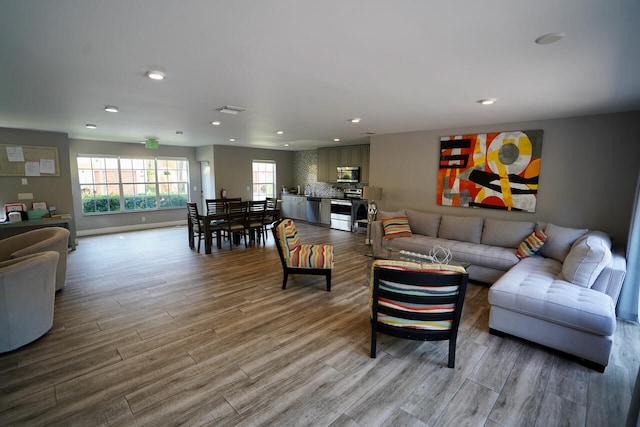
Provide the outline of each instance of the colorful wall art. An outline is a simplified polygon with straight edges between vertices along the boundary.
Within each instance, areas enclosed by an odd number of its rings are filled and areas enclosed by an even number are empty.
[[[542,145],[542,129],[532,131],[515,131],[440,137],[441,147],[438,177],[438,204],[446,206],[479,207],[514,211],[535,212],[537,197]]]

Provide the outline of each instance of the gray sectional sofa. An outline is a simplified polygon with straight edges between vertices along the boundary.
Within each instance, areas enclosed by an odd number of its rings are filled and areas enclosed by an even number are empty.
[[[611,250],[611,240],[605,233],[526,221],[511,221],[469,216],[458,216],[407,209],[394,212],[379,212],[378,221],[371,223],[371,240],[374,252],[386,247],[428,254],[435,245],[450,249],[454,259],[469,263],[468,271],[470,280],[492,285],[489,291],[490,317],[489,328],[492,333],[513,335],[581,358],[591,366],[603,372],[609,360],[616,323],[615,308],[626,272],[626,261],[624,256]],[[518,246],[538,228],[546,232],[546,241],[536,254],[521,259],[517,255]],[[395,237],[391,234],[386,235],[382,219],[407,217],[412,236]]]

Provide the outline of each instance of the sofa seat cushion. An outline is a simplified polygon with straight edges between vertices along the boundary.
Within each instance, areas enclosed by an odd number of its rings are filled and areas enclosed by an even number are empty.
[[[574,285],[561,279],[562,264],[556,260],[536,255],[521,261],[492,285],[488,297],[490,305],[578,330],[597,335],[610,336],[614,333],[616,324],[615,309],[612,299],[602,292]]]
[[[450,250],[455,261],[466,262],[471,264],[505,271],[517,264],[519,260],[516,255],[516,250],[511,248],[505,248],[432,237],[414,234],[412,237],[404,237],[391,240],[383,241],[382,247],[392,248],[414,252],[429,254],[432,248],[437,245]]]

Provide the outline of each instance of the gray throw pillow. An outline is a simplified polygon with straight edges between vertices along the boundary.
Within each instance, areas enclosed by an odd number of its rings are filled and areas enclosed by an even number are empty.
[[[589,233],[577,240],[572,246],[564,261],[562,269],[562,274],[567,281],[579,286],[590,288],[605,267],[610,261],[612,257],[610,249],[610,241],[603,239],[600,235]]]
[[[465,217],[449,215],[443,215],[441,219],[438,235],[439,238],[475,243],[480,243],[481,239],[483,224],[483,218],[479,217]]]
[[[547,237],[545,242],[539,252],[544,257],[554,259],[562,263],[565,259],[574,242],[588,232],[588,229],[576,229],[563,227],[548,223],[544,231]]]

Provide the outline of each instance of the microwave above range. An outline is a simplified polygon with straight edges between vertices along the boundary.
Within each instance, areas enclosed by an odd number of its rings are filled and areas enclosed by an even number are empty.
[[[360,182],[360,167],[337,167],[337,182],[346,183],[356,183]]]

